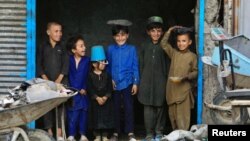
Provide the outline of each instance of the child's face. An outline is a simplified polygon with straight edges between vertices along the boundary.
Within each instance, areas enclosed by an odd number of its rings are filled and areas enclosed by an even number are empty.
[[[119,32],[119,33],[113,36],[114,39],[116,43],[120,46],[126,43],[127,40],[129,36],[130,35],[124,32]]]
[[[102,62],[99,62],[99,69],[103,71],[105,69],[106,63],[105,65],[104,61],[100,61]]]
[[[72,53],[73,52],[75,56],[82,57],[80,56],[85,56],[86,52],[86,48],[85,44],[83,40],[78,40],[75,45],[75,49],[72,49]]]
[[[59,42],[61,40],[62,34],[62,29],[61,25],[54,25],[56,24],[52,25],[51,26],[47,31],[47,33],[49,37],[50,41],[57,42]]]
[[[191,45],[192,41],[187,34],[182,34],[184,35],[178,35],[177,38],[177,46],[180,51],[184,51],[185,50]]]
[[[101,62],[96,63],[98,62],[94,63],[93,64],[93,65],[96,71],[97,70],[103,71],[105,69],[106,65],[107,64],[103,61],[99,61]]]
[[[160,38],[161,37],[163,33],[162,28],[154,28],[152,29],[151,29],[148,31],[147,32],[151,39],[153,43],[158,43]]]

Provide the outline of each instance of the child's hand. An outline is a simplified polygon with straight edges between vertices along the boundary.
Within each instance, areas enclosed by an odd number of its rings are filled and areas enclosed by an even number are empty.
[[[116,85],[114,80],[112,80],[113,91],[114,90],[116,89]]]
[[[86,90],[82,89],[81,89],[79,93],[82,95],[86,95]]]
[[[99,105],[103,105],[104,103],[103,99],[101,97],[97,97],[96,99]]]
[[[103,96],[102,99],[104,103],[102,104],[105,104],[108,98],[107,96]]]
[[[137,93],[138,89],[137,85],[134,84],[132,87],[131,93],[133,94],[131,95],[135,95]]]
[[[46,80],[49,80],[47,76],[44,74],[40,76],[42,77],[42,78]]]
[[[62,80],[64,76],[63,74],[60,74],[56,80],[55,79],[55,83],[61,83]]]
[[[185,81],[188,80],[188,76],[183,76],[181,80],[181,81]]]
[[[182,28],[182,26],[172,26],[174,27],[170,27],[167,32],[170,33],[175,29],[178,28]]]

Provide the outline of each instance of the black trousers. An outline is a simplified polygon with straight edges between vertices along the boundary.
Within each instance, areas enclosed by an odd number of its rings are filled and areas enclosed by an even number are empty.
[[[53,109],[47,113],[42,117],[43,121],[44,129],[48,129],[52,128],[56,126],[56,109]],[[58,128],[61,128],[62,127],[62,123],[61,118],[64,108],[63,104],[59,105],[57,108],[57,112]]]
[[[162,106],[156,107],[158,106],[152,106],[144,105],[144,122],[146,130],[147,137],[153,138],[155,134],[158,135],[162,135],[165,127],[166,121],[166,105]]]

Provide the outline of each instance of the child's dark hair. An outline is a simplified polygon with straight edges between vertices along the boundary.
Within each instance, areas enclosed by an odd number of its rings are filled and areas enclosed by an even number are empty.
[[[192,35],[194,31],[194,30],[195,29],[186,27],[183,27],[175,29],[175,31],[174,31],[176,34],[176,36],[181,35],[188,35],[189,39],[192,39]]]
[[[159,28],[163,29],[163,24],[158,22],[153,22],[149,24],[146,26],[146,28],[148,31],[155,28]]]
[[[129,31],[128,26],[116,25],[115,24],[112,28],[112,35],[114,36],[121,32],[123,32],[127,34],[129,33]]]
[[[73,54],[72,49],[76,49],[76,44],[78,40],[80,40],[84,41],[84,39],[82,35],[76,35],[71,37],[70,37],[67,42],[66,45],[67,50],[72,54]]]
[[[47,25],[47,30],[51,28],[52,24],[53,25],[63,26],[58,22],[56,22],[52,21],[54,22],[49,22]]]

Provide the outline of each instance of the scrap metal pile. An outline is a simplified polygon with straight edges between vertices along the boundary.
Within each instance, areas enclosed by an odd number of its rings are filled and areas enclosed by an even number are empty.
[[[8,90],[9,94],[4,96],[0,97],[0,110],[3,110],[7,108],[13,108],[20,105],[23,105],[35,102],[53,98],[64,96],[66,96],[71,93],[72,93],[72,90],[68,89],[67,89],[61,84],[56,83],[51,81],[45,80],[38,78],[34,78],[36,79],[29,80],[24,82],[12,89]]]

